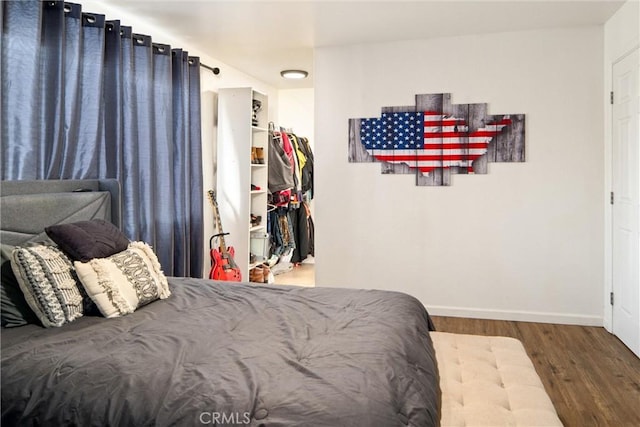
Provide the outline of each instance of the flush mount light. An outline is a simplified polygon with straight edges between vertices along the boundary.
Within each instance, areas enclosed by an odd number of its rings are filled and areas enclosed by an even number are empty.
[[[284,70],[280,73],[283,78],[288,79],[303,79],[307,77],[308,76],[308,72],[303,70]]]

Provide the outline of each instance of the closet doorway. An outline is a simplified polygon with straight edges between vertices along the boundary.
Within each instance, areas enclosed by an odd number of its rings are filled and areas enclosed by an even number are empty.
[[[300,241],[294,242],[299,247],[292,259],[287,271],[276,272],[274,276],[275,284],[307,286],[315,286],[315,251],[313,237],[317,232],[315,228],[314,217],[315,189],[313,185],[314,149],[314,88],[302,88],[300,89],[287,89],[278,91],[277,117],[275,124],[275,130],[284,132],[295,137],[298,141],[288,138],[294,144],[294,154],[302,154],[299,152],[295,153],[296,144],[306,159],[303,160],[304,164],[300,174],[299,189],[304,191],[298,196],[300,204],[289,205],[289,218],[293,224],[304,229],[305,225],[310,228],[310,242],[303,236]],[[302,233],[298,227],[294,233],[298,239]],[[305,211],[308,217],[309,221],[305,224]],[[303,138],[307,143],[301,143]],[[302,188],[302,181],[304,181],[304,188]],[[270,162],[274,160],[271,156]]]
[[[269,131],[268,165],[269,169],[269,192],[267,220],[270,246],[268,260],[262,265],[266,264],[273,278],[269,277],[270,283],[292,285],[315,286],[315,265],[314,261],[315,249],[315,230],[311,207],[314,196],[313,176],[314,160],[313,151],[308,138],[295,133],[293,129],[272,125]]]

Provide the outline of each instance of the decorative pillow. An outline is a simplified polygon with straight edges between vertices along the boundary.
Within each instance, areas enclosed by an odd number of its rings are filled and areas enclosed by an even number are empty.
[[[16,278],[11,266],[11,255],[15,247],[7,244],[0,244],[0,266],[1,270],[0,293],[0,314],[2,327],[14,327],[23,326],[30,323],[40,324],[38,319],[27,303]]]
[[[128,238],[114,225],[106,221],[97,219],[95,220],[81,221],[73,223],[53,225],[45,228],[47,235],[74,261],[86,262],[95,258],[104,258],[125,250],[130,242]]]
[[[149,245],[143,242],[132,242],[125,251],[103,258],[93,259],[85,263],[76,261],[74,264],[79,278],[89,296],[96,304],[103,315],[108,318],[122,316],[133,312],[138,308],[157,299],[164,299],[170,296],[170,292],[167,281],[155,254]]]
[[[12,253],[11,266],[27,303],[45,327],[59,327],[82,316],[84,312],[83,298],[85,294],[78,282],[71,262],[64,253],[54,246],[39,245],[31,247],[18,247]]]

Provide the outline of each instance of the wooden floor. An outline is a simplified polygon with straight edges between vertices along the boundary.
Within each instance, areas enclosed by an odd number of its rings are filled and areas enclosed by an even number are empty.
[[[275,284],[304,286],[311,287],[315,286],[315,264],[306,262],[294,266],[292,270],[286,273],[275,275]]]
[[[604,328],[506,321],[480,320],[433,316],[437,331],[482,335],[507,336],[517,338],[522,342],[538,373],[564,425],[570,427],[608,426],[615,427],[640,427],[640,360],[614,336],[608,333]]]

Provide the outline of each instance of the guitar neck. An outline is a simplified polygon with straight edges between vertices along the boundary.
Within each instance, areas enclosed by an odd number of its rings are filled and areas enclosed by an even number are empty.
[[[216,223],[216,226],[218,230],[220,235],[219,237],[220,241],[219,245],[221,254],[226,255],[228,252],[225,241],[218,207],[214,192],[211,189],[208,193],[210,202],[214,211],[214,215]]]
[[[220,252],[223,254],[227,254],[227,249],[225,239],[223,233],[222,226],[220,221],[218,217],[217,224],[217,226],[220,232],[219,241]]]

